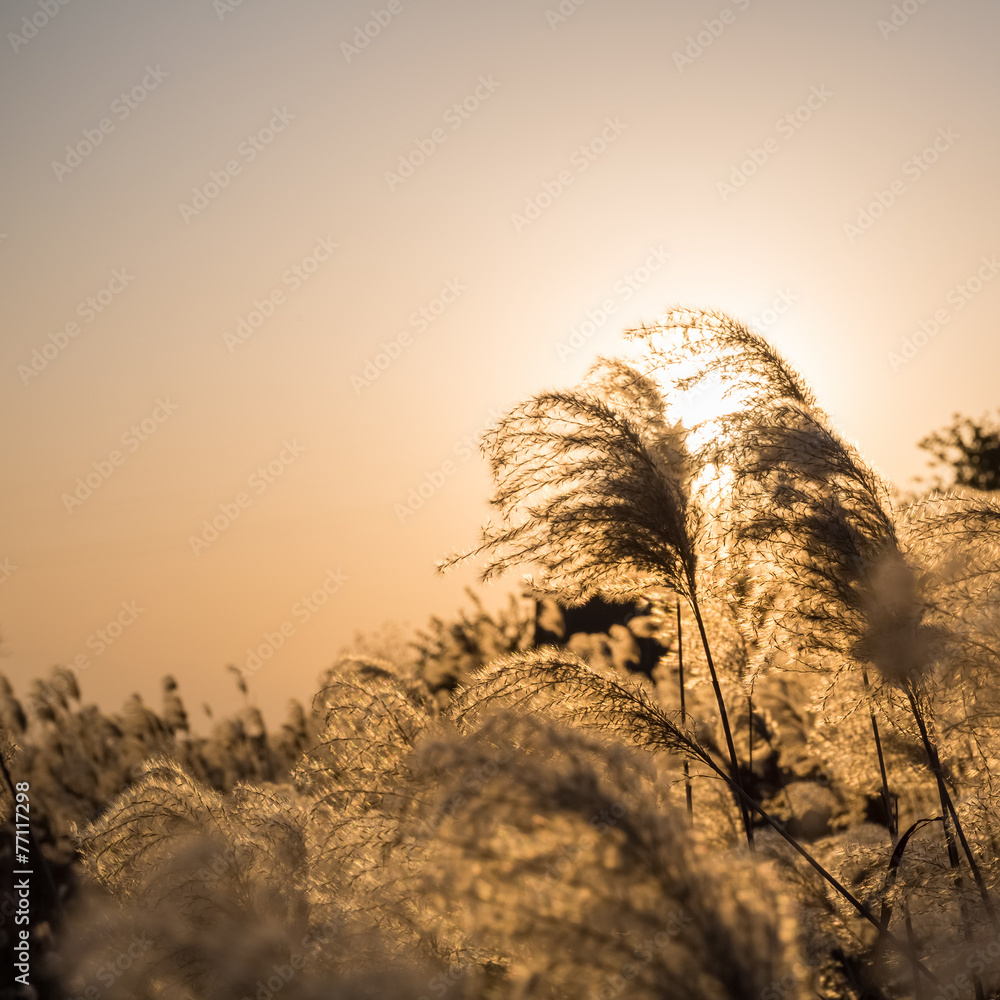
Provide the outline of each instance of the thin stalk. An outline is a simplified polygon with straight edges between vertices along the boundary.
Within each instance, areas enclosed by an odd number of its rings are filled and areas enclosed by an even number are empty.
[[[949,818],[953,824],[968,862],[985,907],[991,918],[996,915],[978,864],[975,859],[947,787],[937,748],[931,738],[921,709],[915,695],[912,684],[906,684],[906,691],[910,706],[918,727],[931,770],[936,779],[944,817],[944,823],[948,845],[949,858],[953,868],[958,868],[958,854]]]
[[[748,808],[752,809],[770,826],[840,895],[854,908],[857,913],[883,933],[885,942],[893,947],[902,954],[910,957],[909,949],[894,935],[882,927],[882,923],[874,915],[869,908],[861,902],[793,837],[785,829],[783,825],[772,817],[707,753],[701,752],[696,755],[732,788]],[[939,988],[943,988],[943,984],[916,956],[912,956],[912,962],[922,975]]]
[[[964,936],[967,942],[972,942],[972,932],[967,903],[962,891],[962,878],[958,853],[949,816],[959,837],[987,912],[995,921],[995,913],[978,866],[967,840],[946,784],[937,749],[930,735],[912,685],[908,683],[906,689],[912,712],[917,723],[931,769],[935,776],[943,811],[942,821],[944,826],[950,864],[955,874],[954,878],[962,915]],[[985,994],[981,979],[977,974],[973,980],[975,1000],[985,1000]]]
[[[878,725],[870,693],[869,681],[866,667],[862,665],[862,676],[866,698],[868,701],[871,725],[877,753],[882,787],[882,796],[891,839],[894,847],[898,839],[898,823],[887,779],[887,774]]]
[[[726,740],[732,774],[733,783],[739,794],[738,802],[743,818],[748,845],[751,850],[755,850],[754,837],[750,812],[745,801],[745,793],[740,775],[738,759],[726,707],[699,606],[695,593],[694,576],[689,574],[690,604],[697,623],[719,709],[720,717]]]
[[[680,707],[682,726],[687,727],[686,698],[684,672],[681,607],[681,602],[678,598],[676,611],[677,617],[678,681],[679,685]],[[685,757],[683,765],[686,805],[689,822],[693,823],[693,800],[689,761]]]
[[[868,985],[862,997],[867,997],[876,989],[882,966],[886,945],[886,937],[893,910],[891,895],[897,881],[900,864],[908,843],[912,835],[925,825],[932,822],[943,821],[943,817],[923,818],[910,826],[894,846],[881,892],[882,901],[879,936],[877,941]]]

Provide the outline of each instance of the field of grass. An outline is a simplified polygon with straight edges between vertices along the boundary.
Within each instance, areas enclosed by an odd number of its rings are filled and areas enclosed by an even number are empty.
[[[835,430],[809,388],[766,341],[723,314],[674,310],[652,326],[630,331],[619,357],[600,360],[580,386],[536,395],[499,420],[483,444],[494,477],[493,519],[474,548],[441,563],[477,559],[487,580],[519,567],[531,571],[532,594],[572,606],[596,596],[643,605],[635,636],[657,639],[662,655],[649,677],[610,650],[627,632],[535,648],[533,613],[516,601],[495,619],[478,607],[453,621],[435,620],[412,648],[344,656],[326,673],[312,707],[294,706],[281,732],[269,732],[254,709],[221,722],[208,738],[189,735],[184,707],[168,682],[160,715],[135,700],[115,719],[83,705],[68,671],[35,686],[23,708],[8,685],[0,687],[9,824],[20,785],[31,786],[33,877],[31,979],[41,996],[100,998],[546,998],[744,1000],[989,998],[1000,995],[1000,799],[995,795],[1000,701],[1000,504],[983,492],[935,494],[904,502]],[[12,949],[17,898],[7,894],[2,928]]]

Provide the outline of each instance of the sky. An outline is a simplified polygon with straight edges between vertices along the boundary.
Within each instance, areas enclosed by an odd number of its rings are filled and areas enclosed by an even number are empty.
[[[952,417],[996,410],[1000,258],[998,6],[989,0],[880,2],[519,0],[484,5],[442,0],[174,0],[10,0],[0,14],[0,127],[2,131],[0,410],[0,667],[21,694],[58,664],[74,665],[85,699],[114,710],[134,690],[158,708],[161,676],[173,673],[189,708],[236,704],[231,663],[246,673],[252,701],[277,720],[290,698],[311,698],[318,677],[356,633],[455,612],[477,568],[438,575],[434,561],[474,544],[487,514],[490,477],[475,440],[501,413],[538,390],[575,384],[598,354],[614,353],[622,330],[675,305],[725,310],[763,333],[804,375],[841,431],[889,479],[905,487],[925,466],[916,442]],[[518,583],[516,577],[483,592],[489,607]]]

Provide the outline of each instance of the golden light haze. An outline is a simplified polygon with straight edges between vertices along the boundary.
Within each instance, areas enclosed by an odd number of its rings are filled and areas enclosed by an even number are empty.
[[[544,386],[570,385],[630,326],[674,303],[724,310],[756,326],[802,371],[826,409],[876,466],[903,486],[923,467],[915,442],[959,410],[974,416],[997,406],[999,81],[995,56],[1000,17],[996,4],[723,2],[676,5],[538,0],[489,5],[403,0],[345,3],[187,0],[166,6],[46,1],[8,5],[2,16],[3,239],[3,531],[0,537],[0,666],[23,696],[32,679],[84,655],[83,695],[113,707],[136,689],[155,704],[161,675],[173,672],[190,709],[236,696],[225,668],[277,636],[283,640],[248,683],[256,703],[279,716],[288,697],[308,698],[318,675],[355,631],[452,612],[476,570],[437,577],[433,561],[476,540],[489,492],[488,471],[470,443],[505,408]]]

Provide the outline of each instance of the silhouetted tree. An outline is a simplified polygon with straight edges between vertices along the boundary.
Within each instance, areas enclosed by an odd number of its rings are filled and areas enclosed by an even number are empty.
[[[1000,422],[995,415],[986,414],[977,421],[955,412],[952,425],[927,436],[919,442],[919,447],[931,453],[936,461],[929,463],[932,467],[943,465],[954,471],[954,478],[949,482],[941,483],[940,477],[935,485],[967,487],[986,491],[1000,489]]]

